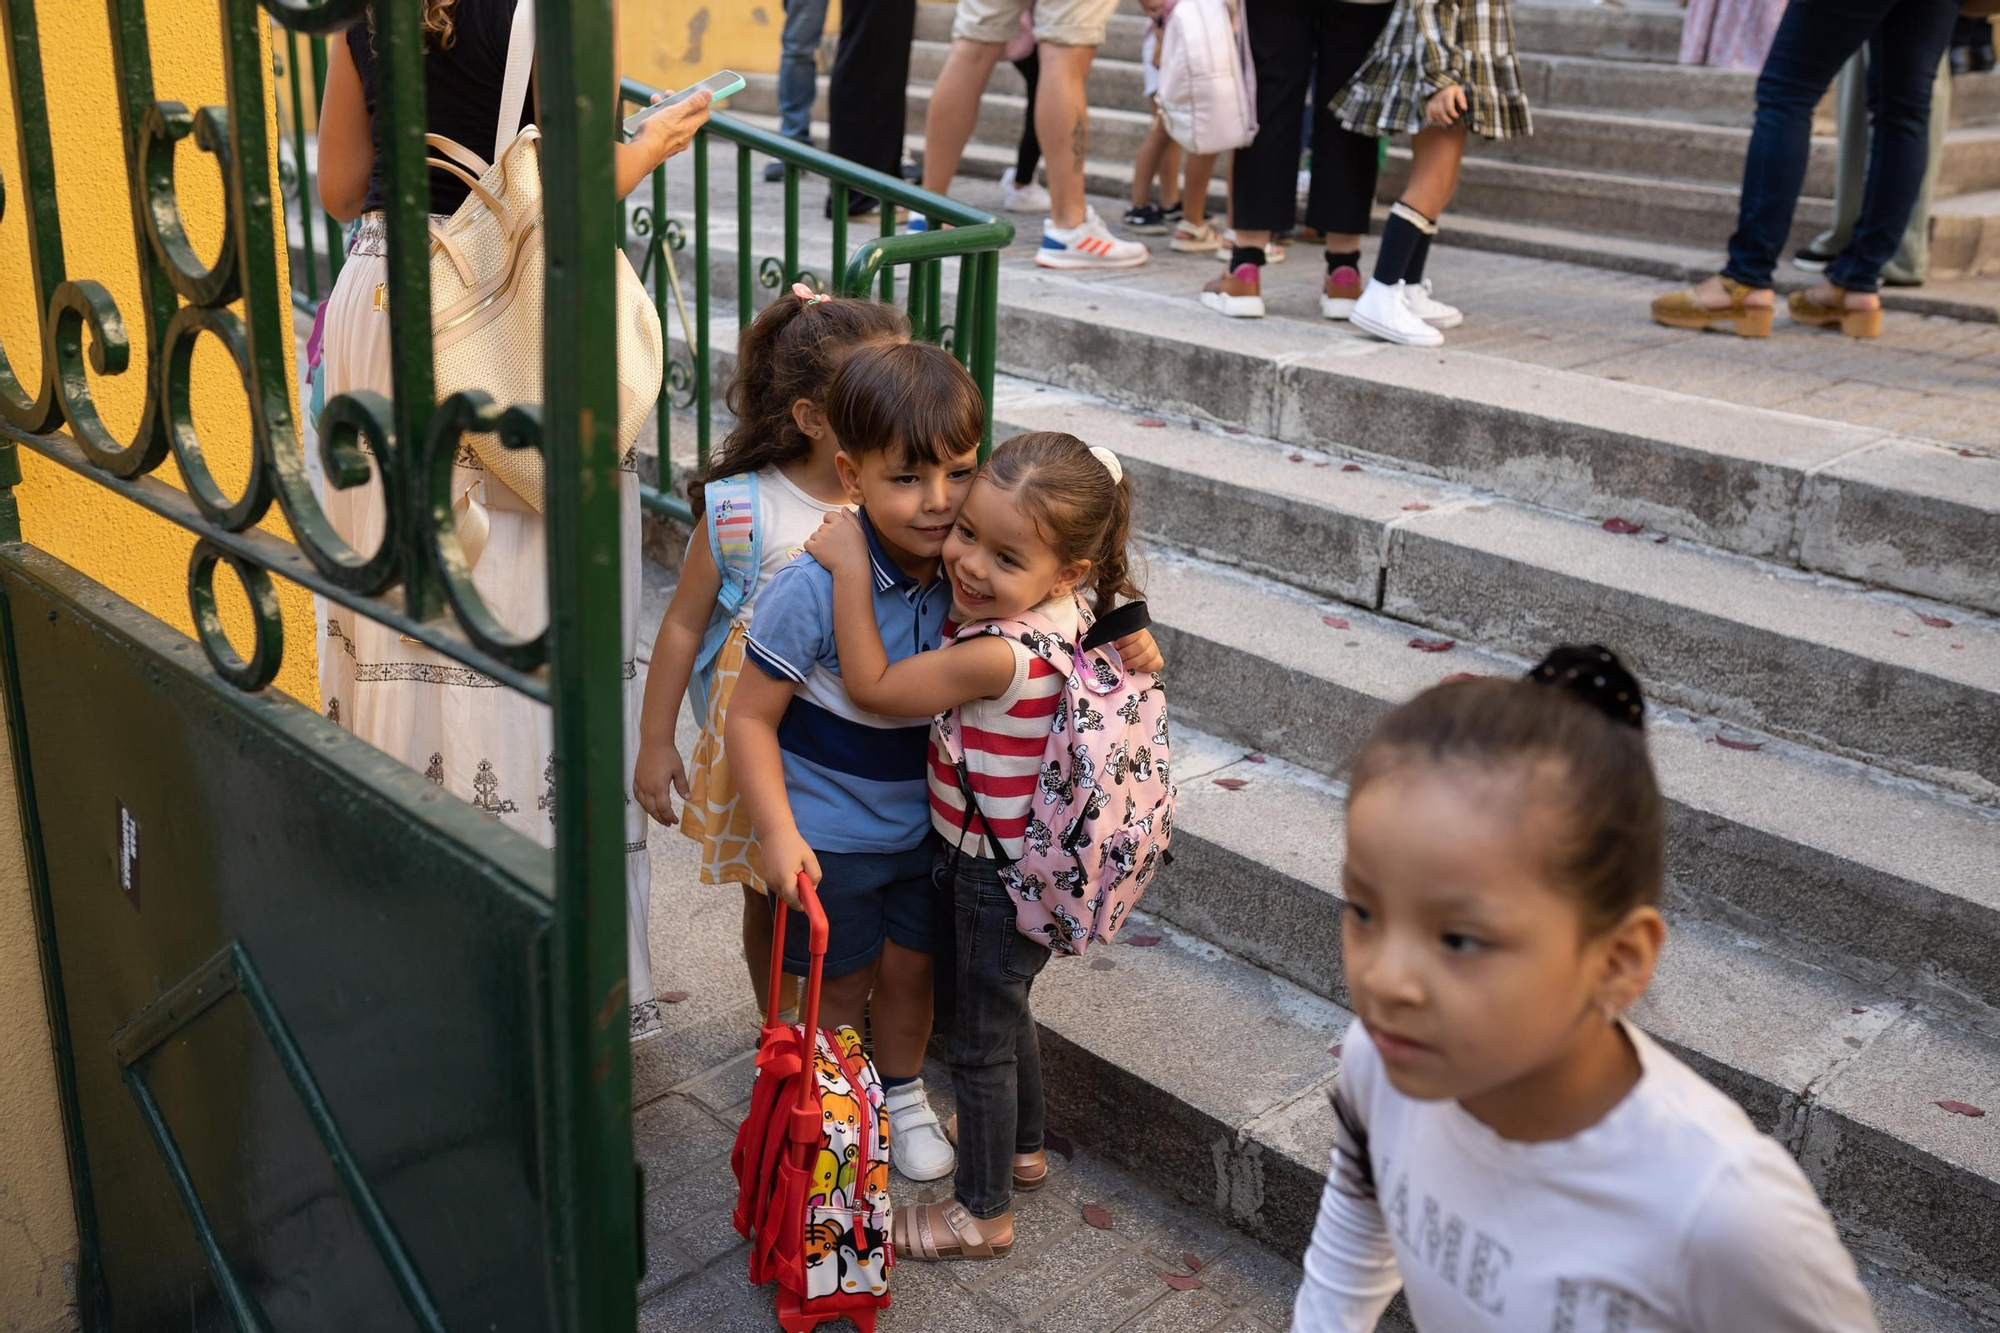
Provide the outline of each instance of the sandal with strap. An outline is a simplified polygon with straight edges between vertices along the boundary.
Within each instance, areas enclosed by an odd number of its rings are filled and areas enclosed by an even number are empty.
[[[1882,322],[1882,312],[1879,306],[1872,309],[1847,308],[1845,302],[1849,292],[1846,288],[1830,284],[1837,297],[1832,304],[1824,304],[1813,299],[1810,290],[1795,291],[1788,297],[1788,313],[1794,322],[1820,327],[1836,327],[1846,336],[1859,339],[1879,338]]]
[[[958,1259],[992,1260],[1005,1257],[1013,1247],[1012,1239],[996,1245],[987,1239],[981,1228],[992,1225],[975,1219],[956,1199],[942,1203],[905,1205],[895,1208],[891,1218],[890,1239],[897,1259],[924,1262]]]
[[[1651,307],[1652,318],[1659,324],[1677,328],[1703,330],[1719,325],[1729,325],[1738,337],[1765,338],[1771,335],[1774,307],[1751,307],[1746,304],[1745,297],[1756,290],[1725,276],[1721,281],[1730,297],[1729,306],[1714,309],[1704,306],[1692,288],[1655,298]]]
[[[1048,1181],[1049,1167],[1046,1149],[1038,1149],[1031,1153],[1015,1154],[1012,1166],[1012,1183],[1015,1192],[1028,1193],[1041,1189]],[[955,1149],[958,1144],[958,1119],[955,1113],[944,1123],[944,1134]]]

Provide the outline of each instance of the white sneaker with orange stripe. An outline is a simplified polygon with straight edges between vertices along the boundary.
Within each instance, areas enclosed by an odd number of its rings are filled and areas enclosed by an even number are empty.
[[[1094,210],[1090,208],[1083,223],[1072,229],[1058,229],[1050,217],[1044,220],[1041,246],[1036,255],[1038,265],[1061,269],[1118,268],[1137,266],[1147,262],[1150,252],[1143,243],[1114,238]]]

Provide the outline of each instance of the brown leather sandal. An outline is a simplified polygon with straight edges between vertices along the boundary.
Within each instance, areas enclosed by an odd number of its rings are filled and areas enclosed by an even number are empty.
[[[1871,339],[1879,337],[1882,321],[1882,311],[1879,306],[1872,309],[1853,309],[1844,305],[1849,290],[1833,284],[1836,299],[1831,305],[1812,300],[1810,289],[1792,292],[1788,299],[1788,313],[1794,322],[1820,327],[1836,327],[1846,336],[1859,339]]]
[[[890,1237],[897,1260],[926,1262],[956,1259],[992,1260],[1004,1257],[1012,1251],[1012,1240],[997,1244],[988,1240],[983,1229],[993,1224],[975,1219],[959,1202],[952,1200],[939,1203],[896,1206],[891,1218]]]
[[[1038,1149],[1031,1153],[1015,1155],[1012,1166],[1012,1182],[1015,1192],[1028,1193],[1041,1189],[1047,1182],[1049,1169],[1046,1149]],[[955,1149],[958,1145],[957,1118],[955,1113],[944,1123],[944,1134]]]
[[[1744,300],[1754,289],[1726,277],[1721,280],[1731,299],[1729,305],[1718,309],[1706,308],[1691,288],[1662,296],[1652,301],[1651,314],[1656,322],[1670,327],[1699,330],[1727,324],[1740,337],[1769,338],[1772,328],[1774,307],[1749,307]]]

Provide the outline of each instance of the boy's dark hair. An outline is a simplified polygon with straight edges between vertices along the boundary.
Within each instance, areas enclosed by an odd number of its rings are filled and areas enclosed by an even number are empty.
[[[1357,757],[1350,782],[1350,800],[1367,782],[1416,758],[1432,763],[1463,762],[1481,768],[1549,773],[1547,787],[1536,793],[1561,815],[1562,833],[1550,851],[1550,874],[1579,898],[1588,931],[1607,929],[1637,906],[1658,904],[1663,880],[1664,836],[1662,801],[1643,732],[1643,700],[1638,683],[1607,648],[1593,646],[1557,648],[1523,679],[1473,678],[1439,684],[1384,716]]]
[[[930,343],[880,343],[854,352],[836,374],[826,396],[826,416],[845,453],[856,458],[894,448],[909,463],[941,464],[977,449],[985,426],[985,402],[973,378],[951,354]]]
[[[908,317],[896,307],[874,301],[827,296],[808,301],[786,293],[760,313],[740,334],[737,371],[726,392],[726,402],[736,421],[702,475],[688,485],[691,503],[698,515],[702,508],[702,486],[707,482],[769,466],[782,466],[809,455],[813,442],[800,431],[792,415],[792,403],[803,398],[824,407],[829,386],[844,361],[856,348],[908,339],[910,332]]]

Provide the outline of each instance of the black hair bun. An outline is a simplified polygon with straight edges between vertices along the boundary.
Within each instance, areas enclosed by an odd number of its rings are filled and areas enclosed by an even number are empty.
[[[1553,648],[1526,676],[1527,681],[1560,689],[1620,724],[1640,730],[1644,728],[1644,698],[1639,683],[1614,653],[1599,644],[1579,646],[1565,645]]]

